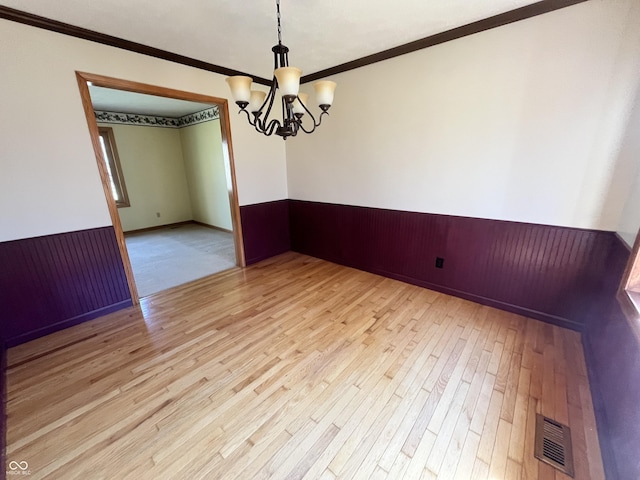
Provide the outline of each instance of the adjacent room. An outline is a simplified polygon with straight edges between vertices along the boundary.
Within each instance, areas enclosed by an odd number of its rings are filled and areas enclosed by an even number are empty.
[[[113,194],[139,296],[144,297],[236,266],[236,259],[228,182],[230,175],[225,164],[218,106],[113,89],[90,86],[90,92],[109,180],[108,186]]]
[[[640,3],[636,0],[410,0],[398,3],[345,1],[167,2],[0,0],[0,54],[3,76],[0,91],[0,306],[0,473],[37,479],[81,478],[216,479],[640,479],[640,55]]]

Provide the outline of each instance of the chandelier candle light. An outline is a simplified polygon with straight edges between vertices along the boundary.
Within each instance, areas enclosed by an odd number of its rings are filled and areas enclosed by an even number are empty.
[[[324,80],[314,83],[316,101],[322,111],[317,121],[307,106],[308,94],[298,93],[302,72],[299,68],[289,66],[288,57],[289,48],[282,44],[280,17],[280,0],[276,0],[278,36],[278,44],[271,49],[274,55],[274,76],[268,93],[257,90],[251,90],[252,78],[247,76],[233,76],[226,79],[236,104],[240,107],[240,111],[246,113],[249,122],[259,132],[269,137],[274,133],[286,140],[288,136],[296,136],[299,130],[310,134],[321,124],[322,116],[326,114],[331,106],[336,86],[335,82]],[[269,118],[278,89],[280,90],[282,109],[282,121]],[[303,124],[303,116],[307,113],[313,125],[308,129]]]

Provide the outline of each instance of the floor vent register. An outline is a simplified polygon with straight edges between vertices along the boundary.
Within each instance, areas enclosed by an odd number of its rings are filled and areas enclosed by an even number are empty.
[[[537,413],[536,418],[535,442],[534,455],[541,461],[546,463],[572,477],[574,477],[574,470],[570,428],[551,419]]]

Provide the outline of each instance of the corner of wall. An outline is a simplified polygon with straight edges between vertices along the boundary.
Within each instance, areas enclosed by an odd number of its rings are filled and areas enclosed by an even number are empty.
[[[584,350],[604,466],[607,477],[613,479],[640,478],[640,462],[637,455],[637,446],[640,442],[640,412],[637,407],[640,402],[640,386],[637,381],[637,376],[640,369],[640,345],[616,299],[616,292],[630,253],[628,247],[619,237],[612,235],[611,249],[606,262],[607,268],[602,277],[599,292],[593,300],[591,310],[582,339]]]
[[[290,250],[291,246],[291,238],[289,212],[289,199],[274,201],[242,206],[240,208],[246,264],[249,265]]]
[[[602,459],[607,478],[614,479],[619,478],[612,445],[610,441],[608,441],[611,437],[607,415],[607,411],[604,396],[599,386],[598,377],[595,366],[593,347],[589,336],[586,332],[581,336],[590,389],[593,405]]]

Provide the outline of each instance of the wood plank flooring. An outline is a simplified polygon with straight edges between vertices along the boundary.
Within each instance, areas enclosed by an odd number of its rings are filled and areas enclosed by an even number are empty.
[[[28,462],[31,478],[72,479],[348,479],[565,479],[569,478],[533,458],[533,430],[537,411],[572,427],[576,479],[604,479],[580,334],[410,285],[290,252],[244,270],[235,269],[144,299],[140,305],[8,350],[8,461]]]

